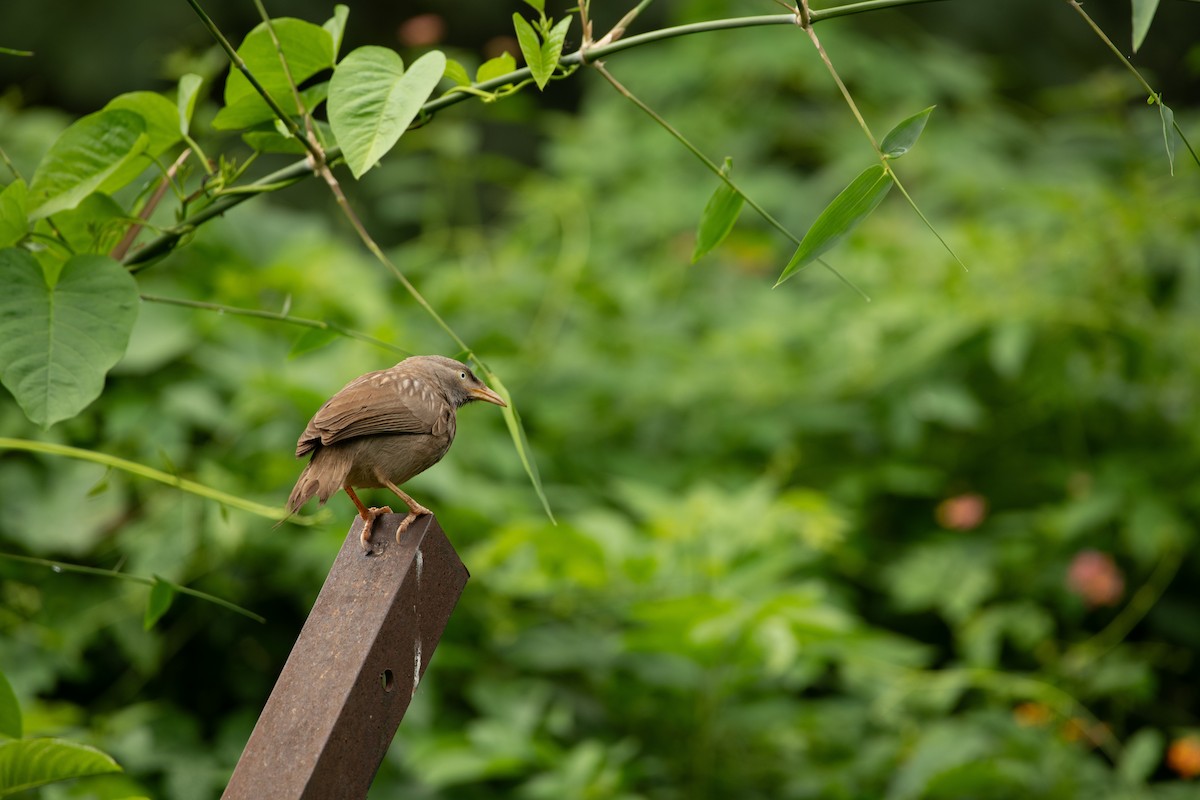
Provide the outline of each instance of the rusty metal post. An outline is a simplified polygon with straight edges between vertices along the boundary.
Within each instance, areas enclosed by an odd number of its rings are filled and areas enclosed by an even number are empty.
[[[404,517],[398,514],[380,516],[373,525],[373,553],[367,556],[360,547],[361,519],[355,521],[255,727],[222,798],[228,800],[364,798],[470,575],[434,517],[419,517],[397,545],[392,533]]]

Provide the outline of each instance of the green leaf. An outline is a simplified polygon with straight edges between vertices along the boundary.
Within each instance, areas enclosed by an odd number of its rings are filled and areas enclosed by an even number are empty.
[[[289,359],[323,348],[338,339],[340,335],[337,331],[326,328],[307,328],[292,346],[288,354]]]
[[[103,110],[122,110],[135,112],[145,121],[148,140],[145,152],[127,161],[99,186],[99,190],[110,194],[132,182],[153,164],[153,160],[179,141],[182,137],[178,125],[177,106],[162,96],[152,92],[141,91],[120,95],[109,102]]]
[[[780,276],[775,285],[781,284],[799,270],[833,247],[859,224],[876,208],[892,187],[894,180],[882,165],[873,165],[862,172],[824,209],[807,232],[798,248]]]
[[[1157,10],[1159,0],[1132,0],[1132,49],[1136,53],[1144,41]]]
[[[76,205],[102,185],[120,169],[145,150],[149,142],[144,119],[138,114],[124,109],[111,109],[94,113],[78,120],[66,129],[50,148],[35,171],[30,186],[30,219],[39,219]]]
[[[334,38],[329,30],[300,19],[279,18],[271,21],[288,63],[292,79],[300,86],[319,71],[332,68],[334,64]],[[265,23],[260,23],[245,38],[237,51],[259,83],[281,107],[290,113],[300,114],[293,97],[292,87],[281,65],[278,53]],[[250,126],[274,119],[275,114],[241,72],[232,67],[225,86],[224,99],[225,105],[214,118],[213,125],[219,129],[235,129]]]
[[[439,50],[426,53],[405,71],[400,56],[390,49],[376,46],[364,46],[352,51],[338,66],[330,83],[329,118],[333,132],[354,177],[359,178],[393,147],[417,115],[445,72],[445,57]]]
[[[202,84],[202,77],[195,74],[189,73],[182,76],[179,81],[177,95],[177,117],[180,134],[187,135],[190,131],[190,123],[198,96],[199,89]]]
[[[19,704],[11,685],[4,674],[0,671],[0,735],[16,739],[21,738],[23,725]]]
[[[349,6],[342,4],[337,4],[334,8],[334,16],[325,22],[322,27],[331,34],[333,46],[333,54],[335,58],[341,47],[343,40],[345,28],[349,12]]]
[[[885,137],[881,146],[881,151],[890,158],[898,158],[904,155],[913,147],[923,131],[930,115],[936,106],[931,106],[905,119],[892,129]]]
[[[11,183],[0,192],[0,248],[11,246],[21,240],[28,231],[28,189],[24,181],[18,179]]]
[[[156,157],[181,140],[178,118],[178,106],[157,93],[145,91],[140,91],[119,95],[108,102],[102,110],[119,110],[130,111],[142,117],[149,140],[146,147],[146,154],[151,157]],[[126,184],[122,183],[115,186],[107,184],[103,189],[110,192]]]
[[[1160,99],[1158,103],[1162,123],[1165,147],[1169,162],[1170,174],[1174,175],[1173,168],[1176,145],[1173,111],[1164,103]]]
[[[57,214],[54,221],[58,229],[74,253],[91,253],[104,254],[110,252],[120,240],[131,222],[125,211],[108,195],[97,192],[90,195],[74,208]]]
[[[1143,785],[1156,769],[1163,756],[1165,741],[1163,733],[1157,729],[1146,727],[1131,736],[1126,742],[1116,769],[1126,784]]]
[[[696,245],[691,259],[692,263],[696,262],[720,243],[732,229],[741,211],[745,198],[724,181],[720,181],[718,186],[708,201],[702,213],[698,228]],[[727,175],[731,172],[732,162],[731,158],[726,158],[720,174]]]
[[[121,767],[108,755],[92,747],[64,740],[49,738],[33,738],[0,743],[0,797],[58,781],[123,771]]]
[[[513,22],[519,45],[523,56],[539,89],[544,89],[557,66],[572,17],[565,17],[553,27],[543,42],[531,24],[517,13],[513,13]]]
[[[515,31],[520,49],[527,66],[531,69],[533,76],[538,83],[539,89],[549,78],[549,74],[544,68],[542,62],[540,38],[531,24],[518,13],[514,13],[512,17]]]
[[[537,11],[538,11],[539,15],[544,15],[544,0],[524,0],[526,3]]]
[[[144,630],[149,631],[166,612],[170,607],[176,595],[176,586],[172,583],[155,574],[149,594],[143,622]]]
[[[501,410],[516,450],[524,468],[547,515],[551,522],[557,524],[545,493],[537,466],[532,454],[518,411],[510,393],[496,374],[480,363],[480,367],[490,385],[508,403]]]
[[[127,345],[136,316],[139,299],[135,281],[120,264],[108,256],[78,255],[66,261],[52,288],[34,257],[21,249],[0,249],[0,284],[6,288],[0,295],[0,380],[32,421],[46,428],[60,420],[75,416],[101,393],[107,371],[119,360]]]
[[[543,88],[557,66],[563,49],[567,33],[573,17],[567,16],[554,25],[541,47],[541,59],[546,71],[544,80],[537,79],[539,89]]]
[[[509,52],[505,52],[484,62],[478,69],[476,73],[476,83],[482,83],[509,74],[516,70],[516,60]]]
[[[453,59],[447,59],[444,76],[449,79],[458,86],[466,86],[471,84],[472,82],[466,69],[461,63]]]

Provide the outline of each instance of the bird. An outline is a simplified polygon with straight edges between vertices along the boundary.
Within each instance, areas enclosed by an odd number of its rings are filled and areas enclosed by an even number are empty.
[[[361,537],[362,548],[369,553],[372,523],[379,515],[392,512],[391,507],[365,507],[354,488],[388,488],[407,505],[409,512],[396,531],[397,542],[416,518],[433,513],[402,490],[399,486],[437,463],[446,454],[456,434],[456,409],[477,399],[503,407],[508,404],[460,362],[437,354],[409,357],[389,368],[368,373],[349,382],[323,405],[310,420],[298,440],[295,452],[297,459],[311,454],[287,501],[288,517],[316,495],[322,505],[341,488],[345,490],[364,521]]]

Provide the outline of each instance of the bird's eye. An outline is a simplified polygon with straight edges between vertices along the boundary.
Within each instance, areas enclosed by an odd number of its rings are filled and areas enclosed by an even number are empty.
[[[460,372],[460,379],[465,380],[466,380],[467,376],[466,372]]]

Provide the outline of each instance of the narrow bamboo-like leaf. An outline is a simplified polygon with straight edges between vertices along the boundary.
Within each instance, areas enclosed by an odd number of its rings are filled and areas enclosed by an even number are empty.
[[[29,230],[28,219],[28,189],[24,181],[17,179],[12,182],[0,192],[0,248],[8,247],[15,244],[23,238]]]
[[[77,120],[53,143],[36,170],[30,184],[30,219],[39,219],[74,206],[100,187],[126,163],[145,150],[149,141],[144,120],[139,114],[119,108],[94,113]]]
[[[334,135],[355,178],[360,177],[393,147],[415,117],[444,74],[446,57],[439,50],[426,53],[405,71],[400,56],[390,49],[376,46],[364,46],[352,51],[338,66],[330,83],[329,118]]]
[[[447,59],[444,76],[449,79],[457,86],[467,86],[472,82],[466,69],[461,63],[453,59]]]
[[[924,130],[929,116],[936,106],[931,106],[907,118],[894,127],[884,138],[881,147],[881,151],[890,158],[899,158],[908,152],[915,144]]]
[[[1136,53],[1144,41],[1156,13],[1159,0],[1132,0],[1132,49]]]
[[[540,89],[549,79],[549,70],[545,68],[542,60],[541,41],[533,26],[518,13],[512,15],[515,32],[522,55]]]
[[[541,62],[544,72],[544,78],[539,78],[535,72],[535,79],[539,88],[542,89],[549,80],[558,64],[572,18],[571,16],[566,16],[553,26],[540,48]]]
[[[189,73],[180,77],[177,95],[177,106],[179,129],[182,135],[188,135],[190,131],[190,123],[194,110],[202,80],[201,76]]]
[[[724,181],[720,182],[704,208],[698,227],[697,238],[691,260],[693,264],[721,243],[732,229],[743,207],[744,197]],[[728,176],[732,168],[732,158],[726,158],[720,174]]]
[[[108,755],[92,747],[64,740],[48,738],[32,738],[0,743],[0,797],[59,781],[122,771],[121,767]]]
[[[516,60],[509,52],[504,52],[499,55],[486,61],[476,70],[476,83],[482,83],[516,71]]]
[[[30,253],[15,248],[0,250],[0,284],[6,288],[0,295],[0,379],[30,419],[46,429],[57,421],[75,416],[101,393],[106,373],[124,353],[137,314],[138,296],[135,280],[118,262],[105,256],[83,255],[72,257],[63,266],[54,285],[49,287],[42,268]]]
[[[821,213],[807,232],[796,251],[777,281],[777,286],[837,244],[846,235],[865,219],[884,198],[893,185],[892,176],[879,164],[868,168],[858,175]]]
[[[330,31],[306,21],[292,18],[272,19],[272,26],[279,40],[287,61],[292,80],[300,86],[315,74],[334,66],[334,40]],[[245,38],[237,51],[259,83],[280,106],[291,113],[298,113],[293,98],[292,86],[280,63],[278,52],[265,23],[260,23]],[[241,72],[232,68],[224,89],[225,105],[214,118],[213,126],[219,129],[234,129],[252,126],[273,119],[275,114]]]
[[[176,586],[172,583],[155,574],[149,594],[143,622],[144,630],[150,630],[170,607],[176,595]]]
[[[507,406],[501,409],[511,437],[523,466],[548,517],[552,523],[556,522],[541,481],[539,472],[531,451],[518,411],[510,393],[496,374],[480,363],[481,370],[490,386],[506,401]]]
[[[1172,110],[1160,100],[1158,103],[1162,124],[1165,147],[1169,162],[1170,174],[1174,175],[1173,169],[1176,146],[1174,120],[1174,115]]]
[[[349,11],[349,7],[343,4],[337,4],[334,8],[334,16],[325,22],[322,27],[331,34],[333,45],[333,53],[335,60],[343,41],[344,33]]]
[[[5,675],[0,671],[0,735],[16,739],[21,739],[23,727],[22,717],[18,701]]]

